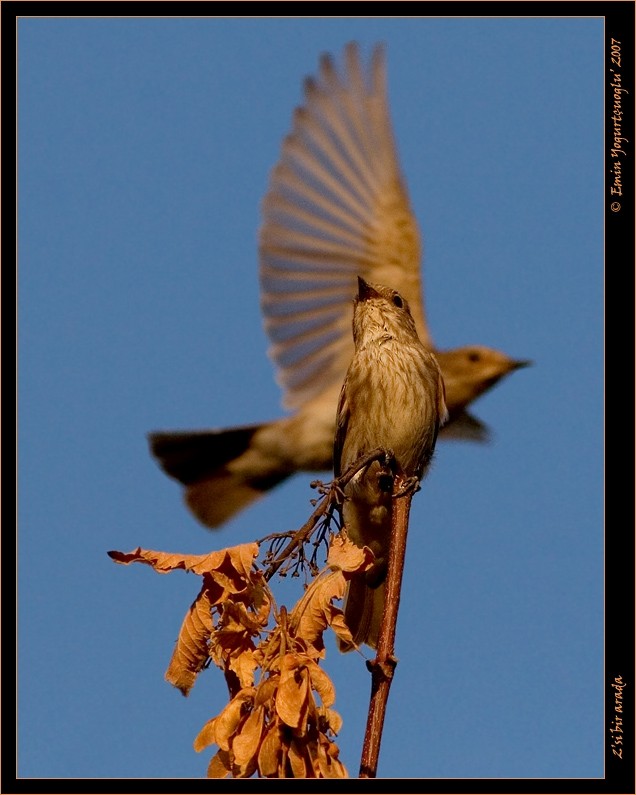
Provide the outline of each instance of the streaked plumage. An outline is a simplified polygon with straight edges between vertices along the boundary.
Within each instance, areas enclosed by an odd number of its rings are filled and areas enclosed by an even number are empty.
[[[432,458],[439,429],[447,418],[442,375],[434,354],[419,341],[408,303],[398,292],[382,285],[370,285],[361,279],[354,308],[353,329],[355,352],[342,387],[338,407],[334,448],[334,472],[338,477],[363,456],[380,447],[393,452],[395,459],[395,475],[422,480]],[[390,493],[379,479],[381,464],[376,461],[355,476],[345,487],[342,517],[350,538],[359,546],[369,546],[377,558],[371,570],[355,577],[349,583],[344,610],[345,618],[355,643],[376,646],[384,605],[384,585],[391,533]]]

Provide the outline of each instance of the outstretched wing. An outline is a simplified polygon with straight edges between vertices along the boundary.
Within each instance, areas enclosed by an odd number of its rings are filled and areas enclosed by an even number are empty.
[[[387,102],[384,51],[376,45],[366,75],[355,43],[346,46],[344,74],[340,76],[330,56],[322,56],[318,77],[305,79],[303,106],[295,109],[292,131],[283,142],[280,160],[271,174],[269,188],[262,206],[263,219],[259,243],[262,312],[272,345],[269,352],[277,368],[277,379],[284,391],[284,406],[295,409],[343,380],[353,353],[351,301],[356,293],[356,276],[394,288],[407,298],[423,343],[432,347],[424,316],[420,279],[420,237],[399,168]]]

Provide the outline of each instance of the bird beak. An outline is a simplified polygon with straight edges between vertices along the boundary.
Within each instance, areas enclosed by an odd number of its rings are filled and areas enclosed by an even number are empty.
[[[367,300],[373,297],[378,297],[377,291],[363,279],[358,275],[358,299],[361,301]]]
[[[532,366],[533,362],[530,360],[516,360],[511,362],[510,370],[514,370],[521,369],[527,367]]]

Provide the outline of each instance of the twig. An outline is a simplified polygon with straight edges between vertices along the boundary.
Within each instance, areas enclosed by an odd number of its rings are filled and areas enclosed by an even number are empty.
[[[357,460],[345,473],[331,482],[328,486],[322,487],[325,495],[303,526],[293,534],[289,542],[268,566],[264,574],[265,580],[268,581],[293,554],[300,547],[308,541],[321,518],[325,515],[327,525],[330,524],[333,512],[337,504],[341,502],[343,489],[356,474],[367,467],[374,461],[388,461],[393,458],[393,452],[378,448]],[[276,534],[276,538],[281,539],[281,534]]]
[[[418,485],[396,476],[391,503],[391,535],[385,589],[385,601],[375,660],[366,663],[372,675],[372,684],[370,704],[363,746],[360,769],[360,778],[376,778],[377,769],[383,726],[390,687],[397,662],[395,655],[395,637],[408,530],[408,522],[412,497]]]
[[[280,554],[270,563],[264,574],[265,581],[269,581],[278,570],[292,555],[301,545],[308,541],[316,525],[323,515],[327,514],[330,504],[333,500],[331,493],[328,493],[318,505],[305,524],[296,532]]]

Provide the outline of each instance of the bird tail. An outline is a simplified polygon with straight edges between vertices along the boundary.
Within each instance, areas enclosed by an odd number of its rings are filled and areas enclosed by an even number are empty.
[[[375,587],[370,587],[363,576],[354,578],[349,582],[344,609],[345,621],[353,637],[356,647],[364,643],[375,649],[377,645],[384,607],[385,595],[385,582],[383,581]],[[340,642],[339,649],[343,652],[350,651],[352,647]]]
[[[252,425],[228,429],[193,432],[155,432],[148,435],[150,450],[165,473],[185,485],[184,500],[195,515],[206,527],[217,528],[292,473],[277,467],[274,459],[265,467],[260,461],[258,468],[250,465],[247,455],[254,436],[265,425]]]

